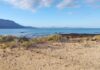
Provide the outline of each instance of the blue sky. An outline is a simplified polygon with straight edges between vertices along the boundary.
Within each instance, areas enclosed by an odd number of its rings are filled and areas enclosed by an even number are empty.
[[[7,19],[12,20],[22,25],[28,26],[43,27],[83,27],[100,28],[100,6],[99,8],[100,1],[98,0],[37,0],[39,1],[35,0],[1,0],[0,3],[0,18],[3,19]]]

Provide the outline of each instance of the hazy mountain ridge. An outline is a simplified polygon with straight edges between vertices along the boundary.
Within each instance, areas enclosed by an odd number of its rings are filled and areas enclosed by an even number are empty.
[[[11,20],[0,19],[0,29],[5,29],[9,28],[7,29],[19,28],[33,28],[31,27],[23,26]]]

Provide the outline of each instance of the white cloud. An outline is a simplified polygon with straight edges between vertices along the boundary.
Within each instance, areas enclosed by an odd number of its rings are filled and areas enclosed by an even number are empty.
[[[53,0],[41,0],[40,2],[42,3],[40,5],[47,7],[49,7],[51,5],[52,1]]]
[[[62,9],[63,8],[78,8],[82,6],[83,5],[91,5],[93,7],[100,7],[100,0],[61,0],[60,4],[59,2],[57,6],[57,7]]]
[[[32,4],[36,1],[30,0],[3,0],[6,2],[14,6],[24,9],[31,9],[32,8]]]
[[[86,0],[86,2],[87,4],[92,6],[95,7],[100,7],[100,0]]]
[[[61,9],[66,8],[76,8],[81,6],[81,5],[80,1],[86,2],[87,3],[83,5],[89,4],[87,5],[97,5],[98,2],[100,2],[100,0],[4,0],[0,0],[1,1],[9,4],[15,7],[19,8],[33,11],[33,12],[40,8],[45,7],[49,7],[53,5],[54,6]]]
[[[12,6],[17,7],[23,9],[28,9],[34,11],[39,8],[42,7],[49,7],[51,3],[51,0],[2,0],[2,2],[5,2],[12,5]]]
[[[86,0],[87,3],[92,4],[98,1],[99,0]]]
[[[64,8],[69,7],[70,8],[74,7],[78,7],[77,0],[63,0],[56,6],[59,8]]]

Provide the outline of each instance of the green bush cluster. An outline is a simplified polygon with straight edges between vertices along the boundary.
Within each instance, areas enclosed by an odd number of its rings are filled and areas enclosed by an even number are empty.
[[[50,42],[60,41],[61,37],[60,35],[51,35],[49,36],[36,38],[33,38],[29,39],[31,38],[22,37],[8,36],[0,36],[0,48],[4,49],[7,48],[21,47],[22,47],[26,48],[31,47],[35,44],[41,43]]]
[[[49,35],[49,36],[37,38],[32,39],[32,40],[34,43],[38,43],[51,42],[55,42],[56,40],[56,42],[61,40],[61,35]]]
[[[33,38],[20,37],[12,36],[0,36],[0,47],[1,49],[12,48],[19,47],[17,48],[23,47],[21,48],[26,48],[35,47],[39,44],[49,42],[67,42],[65,41],[70,42],[71,41],[72,43],[75,39],[75,42],[84,41],[84,40],[89,41],[87,39],[91,40],[91,42],[93,38],[93,41],[100,41],[100,35],[96,35],[92,37],[86,37],[86,39],[81,37],[78,38],[80,39],[74,38],[69,38],[68,36],[64,36],[60,35],[56,34],[58,35],[51,35],[43,37]]]
[[[0,36],[0,42],[9,42],[13,41],[17,39],[17,37],[13,36]]]

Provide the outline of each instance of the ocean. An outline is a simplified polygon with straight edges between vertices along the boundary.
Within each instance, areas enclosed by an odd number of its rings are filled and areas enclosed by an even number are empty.
[[[100,34],[100,28],[38,28],[34,29],[30,28],[32,29],[0,29],[0,35],[9,35],[22,36],[32,37],[45,36],[52,34],[68,34],[72,33],[85,34]]]

